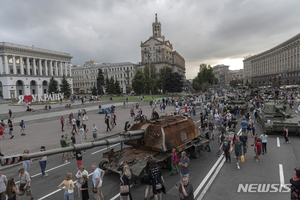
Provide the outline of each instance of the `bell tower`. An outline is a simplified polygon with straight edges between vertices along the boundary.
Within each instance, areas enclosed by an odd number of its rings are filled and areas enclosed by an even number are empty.
[[[155,15],[155,21],[156,22],[152,23],[153,35],[153,37],[161,37],[161,24],[162,23],[158,22],[157,17],[157,12]]]

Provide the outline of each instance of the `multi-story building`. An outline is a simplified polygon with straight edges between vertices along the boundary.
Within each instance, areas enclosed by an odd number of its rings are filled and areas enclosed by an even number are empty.
[[[68,53],[50,50],[29,46],[5,42],[0,42],[0,95],[5,99],[10,99],[18,97],[20,95],[42,95],[48,93],[48,86],[51,78],[53,77],[60,85],[64,73],[68,82],[72,86],[71,62],[72,56]]]
[[[105,78],[105,80],[107,76],[109,79],[112,77],[119,82],[121,89],[123,93],[127,93],[127,90],[131,87],[132,81],[136,71],[137,64],[129,62],[119,63],[104,63],[100,64],[95,61],[87,61],[83,66],[79,67],[75,67],[72,69],[73,79],[73,86],[75,91],[79,93],[90,93],[93,86],[97,87],[97,83],[98,69],[102,69],[103,74]]]
[[[141,42],[141,66],[138,68],[144,69],[145,65],[149,64],[150,63],[155,65],[158,75],[159,73],[159,69],[164,68],[162,67],[167,67],[171,68],[173,71],[182,74],[185,80],[185,61],[183,57],[176,51],[173,51],[173,46],[170,42],[169,40],[165,40],[165,38],[161,33],[161,24],[157,19],[157,14],[155,14],[155,21],[152,25],[152,30],[153,34],[149,39],[144,42]]]
[[[220,64],[220,65],[213,66],[213,73],[215,77],[215,79],[216,77],[221,85],[221,80],[220,75],[225,73],[229,71],[229,65]]]
[[[244,58],[244,82],[255,83],[259,83],[270,84],[276,86],[283,85],[300,84],[300,33],[286,41],[268,50],[258,54],[252,56],[248,56]]]

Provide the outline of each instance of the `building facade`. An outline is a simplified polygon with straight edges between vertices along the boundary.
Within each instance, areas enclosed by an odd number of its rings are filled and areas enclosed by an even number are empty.
[[[229,71],[229,65],[220,64],[220,65],[213,66],[213,73],[215,77],[216,78],[218,79],[218,83],[223,84],[220,82],[223,82],[224,80],[221,81],[221,79],[220,75],[221,75]],[[223,80],[225,78],[223,77],[222,77]]]
[[[161,33],[161,24],[157,19],[157,14],[155,14],[155,21],[152,25],[152,30],[153,34],[152,35],[149,39],[144,42],[141,42],[141,62],[140,69],[144,69],[145,65],[149,64],[150,63],[155,65],[157,73],[159,74],[159,70],[164,67],[168,67],[172,69],[174,71],[172,72],[177,72],[182,75],[185,80],[185,60],[177,51],[173,51],[173,45],[167,40],[165,40],[165,38]]]
[[[64,73],[68,82],[72,86],[71,60],[72,58],[69,53],[50,50],[17,44],[5,42],[0,42],[0,94],[3,99],[12,99],[17,97],[20,95],[40,95],[47,94],[49,82],[52,77],[60,84]]]
[[[254,83],[261,84],[267,84],[275,86],[286,85],[291,85],[300,84],[300,33],[290,39],[268,50],[258,54],[245,57],[243,62],[244,64],[244,82]]]
[[[91,89],[93,86],[97,87],[97,83],[98,69],[102,69],[105,80],[107,76],[109,79],[112,77],[119,82],[120,87],[123,93],[127,93],[130,87],[131,89],[132,80],[136,72],[137,64],[129,62],[117,63],[104,63],[100,64],[95,61],[87,61],[83,66],[79,67],[75,67],[72,69],[73,79],[73,87],[76,92],[81,93],[91,93]]]

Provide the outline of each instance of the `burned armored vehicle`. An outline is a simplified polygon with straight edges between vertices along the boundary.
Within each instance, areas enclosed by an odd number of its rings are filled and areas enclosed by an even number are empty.
[[[174,147],[178,153],[179,152],[185,151],[192,157],[199,158],[201,152],[209,143],[209,141],[200,135],[197,122],[188,117],[176,116],[167,116],[155,117],[155,120],[147,120],[144,115],[139,120],[135,122],[128,132],[120,134],[123,137],[144,136],[140,139],[125,142],[125,144],[131,146],[118,151],[111,150],[103,154],[103,158],[109,159],[101,161],[102,168],[113,172],[120,173],[117,169],[121,161],[126,161],[132,170],[133,179],[132,180],[133,184],[139,184],[144,174],[143,170],[146,164],[149,159],[154,159],[157,161],[158,165],[164,168],[171,168],[171,152]]]
[[[289,132],[294,133],[298,135],[300,134],[300,118],[298,115],[294,114],[288,103],[285,101],[281,101],[278,103],[265,103],[265,105],[261,113],[259,111],[258,114],[258,121],[264,131],[268,134],[273,134],[277,132],[283,133],[284,125],[288,127]]]

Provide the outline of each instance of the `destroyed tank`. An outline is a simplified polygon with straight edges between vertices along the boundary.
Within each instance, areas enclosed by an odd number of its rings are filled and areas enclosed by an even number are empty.
[[[100,164],[102,168],[114,172],[118,173],[119,162],[126,161],[132,170],[132,183],[138,185],[141,181],[144,175],[144,171],[143,170],[146,164],[149,159],[155,159],[160,167],[171,169],[171,152],[174,147],[178,153],[186,150],[188,156],[199,158],[202,150],[209,144],[209,140],[206,139],[200,134],[197,122],[188,117],[178,116],[162,116],[158,118],[157,114],[153,118],[153,120],[148,120],[143,116],[136,120],[128,132],[119,134],[124,137],[143,136],[141,139],[128,141],[124,144],[131,146],[118,151],[111,150],[103,154],[103,158],[107,158],[108,160],[103,160]]]
[[[277,132],[278,132],[282,133],[284,129],[284,126],[287,126],[290,133],[294,133],[298,135],[300,134],[300,118],[298,115],[294,114],[288,103],[285,101],[281,101],[278,103],[270,102],[265,104],[263,109],[260,113],[258,110],[258,121],[264,131],[268,134],[273,134]]]

